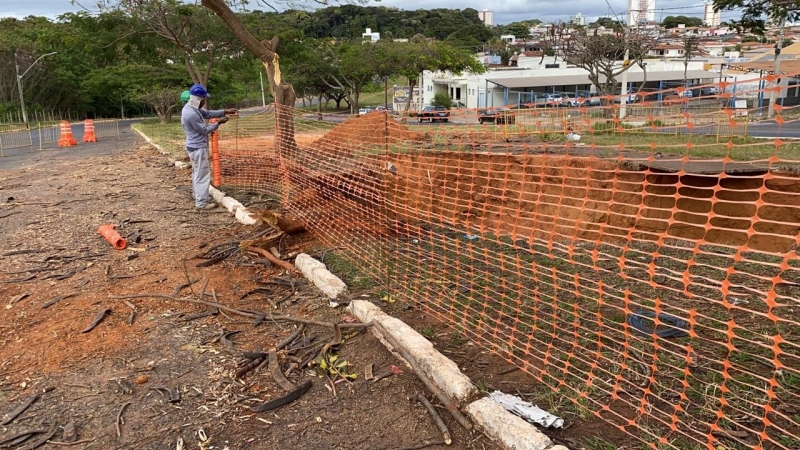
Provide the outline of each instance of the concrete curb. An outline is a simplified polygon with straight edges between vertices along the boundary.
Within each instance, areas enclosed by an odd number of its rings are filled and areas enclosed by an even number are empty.
[[[348,308],[362,322],[372,321],[376,325],[370,328],[373,332],[389,350],[396,354],[393,345],[384,338],[382,333],[391,334],[391,341],[402,347],[403,353],[409,356],[414,361],[406,361],[400,356],[404,362],[413,364],[424,372],[442,392],[460,406],[479,394],[470,379],[460,372],[456,364],[436,350],[430,342],[402,321],[387,314],[378,307],[367,301],[353,300]],[[484,397],[467,405],[463,410],[480,430],[510,450],[568,450],[565,446],[554,445],[548,437],[533,425],[508,411],[502,406],[490,398]]]
[[[335,275],[331,273],[323,263],[302,252],[295,259],[295,265],[302,272],[305,277],[311,281],[330,299],[335,300],[341,295],[347,295],[347,287],[345,283]]]
[[[237,221],[245,225],[255,225],[260,222],[255,215],[234,198],[226,196],[225,193],[210,185],[209,193],[216,202],[224,207],[235,217]],[[191,168],[189,164],[185,162],[176,160],[166,151],[159,145],[138,129],[130,127],[136,132],[147,142],[154,147],[163,155],[167,156],[170,161],[179,169],[184,169]]]
[[[353,300],[348,307],[353,314],[363,322],[372,322],[380,327],[371,327],[375,334],[385,333],[389,334],[392,342],[396,342],[412,360],[408,362],[422,370],[436,386],[458,405],[463,405],[480,393],[468,377],[461,373],[456,364],[436,350],[430,342],[402,321],[387,314],[378,307],[370,302],[361,300]]]

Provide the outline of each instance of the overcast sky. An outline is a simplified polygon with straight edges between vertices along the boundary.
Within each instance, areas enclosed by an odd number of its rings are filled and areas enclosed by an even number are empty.
[[[460,9],[471,7],[479,10],[488,9],[493,11],[495,24],[499,24],[536,18],[544,21],[565,20],[579,11],[591,20],[608,13],[609,8],[604,0],[451,0],[384,0],[379,3],[370,3],[374,5],[395,6],[405,9],[428,8],[456,8]],[[0,0],[0,17],[12,16],[20,18],[30,15],[42,15],[54,18],[60,14],[70,11],[78,11],[80,7],[72,5],[69,0]],[[656,0],[656,20],[671,15],[682,15],[702,17],[704,0]],[[608,0],[615,14],[623,14],[627,8],[627,0]],[[738,17],[736,13],[727,12],[722,14],[722,20]],[[84,5],[94,5],[95,0],[84,0]],[[257,3],[251,0],[251,5]]]

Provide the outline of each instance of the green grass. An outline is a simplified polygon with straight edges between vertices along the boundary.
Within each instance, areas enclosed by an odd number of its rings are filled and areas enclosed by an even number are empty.
[[[139,130],[151,139],[155,143],[162,147],[166,151],[174,158],[181,158],[184,156],[185,136],[179,120],[174,119],[169,123],[163,124],[157,119],[149,119],[139,123],[133,124],[132,127]]]

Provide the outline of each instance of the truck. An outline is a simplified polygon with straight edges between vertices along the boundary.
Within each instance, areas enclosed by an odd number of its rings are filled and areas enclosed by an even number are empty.
[[[450,113],[448,109],[444,107],[438,106],[425,106],[423,110],[419,112],[418,116],[418,120],[420,123],[427,120],[431,122],[439,121],[448,122],[449,120]]]

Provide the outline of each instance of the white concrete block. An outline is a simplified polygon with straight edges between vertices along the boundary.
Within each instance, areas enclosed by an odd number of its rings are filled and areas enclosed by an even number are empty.
[[[548,450],[553,446],[553,442],[533,425],[508,411],[502,406],[490,398],[486,397],[469,404],[464,408],[464,412],[469,416],[474,424],[489,437],[499,442],[506,448],[510,450]]]
[[[344,282],[328,270],[324,264],[317,260],[306,254],[298,254],[295,260],[295,265],[303,274],[308,279],[329,298],[335,300],[341,295],[347,293],[347,287]]]
[[[380,325],[381,329],[391,335],[392,340],[402,347],[405,352],[413,361],[408,362],[421,370],[450,398],[457,404],[463,404],[479,392],[470,379],[461,372],[456,364],[436,350],[430,342],[412,328],[399,319],[390,316],[369,301],[353,300],[349,307],[352,313],[363,322],[371,321]],[[381,332],[373,328],[374,332]]]

